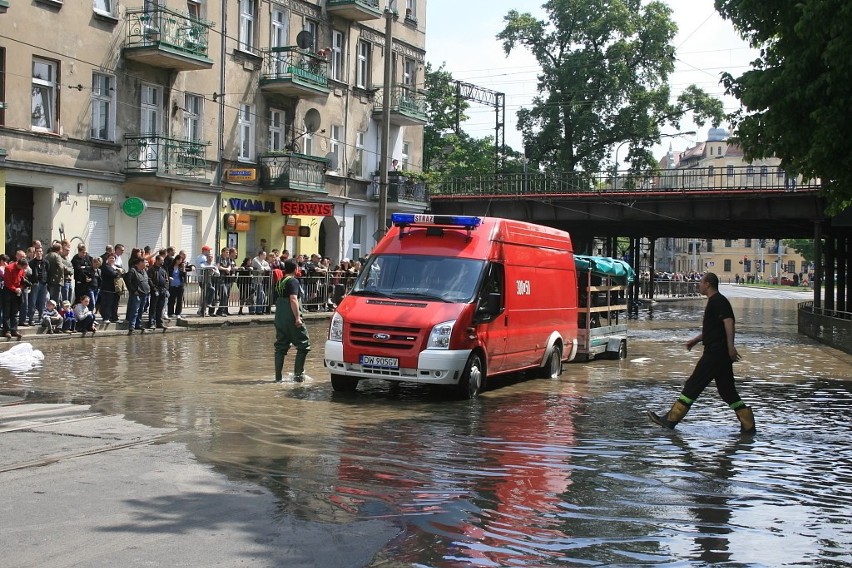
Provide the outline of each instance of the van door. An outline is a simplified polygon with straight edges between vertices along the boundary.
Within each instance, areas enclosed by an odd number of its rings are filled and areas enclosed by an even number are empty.
[[[496,373],[503,369],[506,357],[508,336],[507,319],[505,309],[505,277],[503,265],[492,262],[488,267],[476,301],[476,312],[474,316],[478,337],[481,344],[485,346],[488,355],[487,370],[489,374]]]

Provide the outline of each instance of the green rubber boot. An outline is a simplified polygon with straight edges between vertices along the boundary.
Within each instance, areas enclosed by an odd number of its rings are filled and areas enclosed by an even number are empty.
[[[275,382],[282,382],[282,374],[286,353],[276,351],[275,354],[274,366],[275,376]]]

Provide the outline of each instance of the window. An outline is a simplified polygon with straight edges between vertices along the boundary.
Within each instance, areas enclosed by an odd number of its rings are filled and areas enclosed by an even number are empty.
[[[303,29],[311,34],[311,43],[308,49],[315,53],[319,50],[317,49],[318,43],[318,24],[315,20],[305,19]]]
[[[268,147],[269,151],[280,151],[285,149],[285,132],[286,116],[284,111],[270,107],[269,114],[269,142]]]
[[[34,58],[32,65],[32,89],[31,112],[31,125],[34,130],[53,132],[56,128],[57,114],[57,86],[56,82],[58,63],[44,59]]]
[[[408,170],[409,166],[410,154],[410,142],[403,142],[402,148],[401,161],[401,170]]]
[[[403,68],[403,85],[407,87],[414,87],[415,83],[416,68],[416,64],[413,59],[405,58]]]
[[[710,177],[711,181],[715,173],[715,169],[714,166],[710,165],[712,166],[708,166],[707,172],[709,179]]]
[[[780,167],[778,167],[776,173],[776,178],[779,179],[783,179],[785,178],[785,174],[784,170]]]
[[[731,259],[725,259],[724,262],[724,269],[723,267],[724,272],[731,272],[732,270],[732,263]]]
[[[344,37],[343,33],[336,30],[332,32],[331,72],[331,78],[338,81],[343,81],[344,59]]]
[[[116,104],[115,80],[114,76],[98,73],[93,73],[92,82],[92,104],[91,139],[113,141],[115,136]]]
[[[203,139],[203,96],[187,93],[185,96],[184,115],[184,133],[186,140],[195,141],[199,141]]]
[[[416,22],[417,20],[416,0],[406,0],[406,6],[405,19],[411,21]]]
[[[114,16],[114,4],[113,0],[93,0],[93,8],[96,13],[98,13],[110,16]]]
[[[751,166],[747,166],[746,171],[746,176],[750,178],[754,176],[754,167],[750,165]]]
[[[195,20],[202,21],[201,2],[196,0],[187,0],[187,13],[189,17]]]
[[[141,114],[140,119],[140,134],[156,135],[160,133],[161,129],[160,124],[160,87],[149,84],[143,84],[141,92],[140,107]]]
[[[746,239],[744,239],[744,248],[751,248],[752,246],[752,239],[748,238]]]
[[[732,165],[728,165],[726,168],[726,172],[728,177],[734,177],[734,166]]]
[[[239,43],[238,49],[248,52],[253,52],[255,43],[255,26],[257,10],[255,0],[240,0]]]
[[[355,147],[355,156],[352,165],[351,172],[354,176],[362,178],[365,177],[365,162],[364,158],[365,148],[364,149],[365,143],[366,132],[362,131],[356,132]]]
[[[330,156],[331,162],[329,166],[330,170],[335,172],[340,171],[342,164],[342,150],[344,143],[344,131],[342,126],[338,125],[331,125],[330,148]]]
[[[767,178],[768,176],[768,167],[766,166],[761,166],[760,173],[761,178]]]
[[[288,45],[289,41],[289,20],[288,13],[284,10],[276,7],[272,9],[271,18],[271,30],[270,47],[284,47]]]
[[[255,125],[255,117],[253,105],[241,104],[239,108],[239,117],[238,124],[240,139],[240,147],[238,159],[243,160],[250,161],[254,160],[255,147],[254,143]]]
[[[352,249],[351,257],[353,260],[362,257],[362,246],[364,239],[364,229],[366,225],[365,220],[365,216],[361,215],[354,215],[353,218]]]
[[[311,156],[313,155],[313,133],[307,131],[303,136],[303,150],[302,152],[304,155]]]
[[[725,247],[727,248],[731,248],[732,244],[732,240],[730,239],[726,239],[725,242]]]
[[[706,242],[706,252],[710,253],[713,252],[713,243],[712,239],[708,239]]]
[[[371,87],[371,79],[370,75],[371,69],[371,43],[364,41],[359,41],[357,51],[356,83],[356,87],[367,89]]]

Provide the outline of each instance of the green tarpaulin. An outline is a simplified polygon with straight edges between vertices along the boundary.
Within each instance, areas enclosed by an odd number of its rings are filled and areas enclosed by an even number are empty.
[[[622,285],[635,281],[635,273],[633,269],[627,262],[609,257],[579,255],[575,255],[575,264],[577,271],[583,273],[591,271],[595,275],[613,277],[616,283]]]

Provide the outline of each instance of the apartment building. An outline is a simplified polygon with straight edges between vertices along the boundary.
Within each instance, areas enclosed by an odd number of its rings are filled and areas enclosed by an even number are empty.
[[[712,271],[718,274],[723,281],[734,281],[737,276],[768,280],[775,277],[808,272],[808,263],[792,249],[784,245],[783,240],[767,239],[760,235],[745,239],[705,239],[697,235],[691,238],[662,238],[655,241],[655,268],[661,271],[682,273]],[[800,180],[789,177],[780,167],[780,159],[772,158],[747,163],[740,146],[729,143],[727,132],[721,128],[710,128],[705,141],[698,143],[682,152],[669,151],[660,161],[661,174],[656,182],[660,188],[685,188],[772,187],[783,186],[793,189]]]
[[[157,248],[172,245],[194,256],[203,244],[238,247],[241,257],[253,255],[259,246],[326,255],[335,260],[368,254],[379,226],[375,173],[381,168],[382,105],[390,104],[388,164],[393,159],[411,169],[421,168],[425,108],[421,91],[425,62],[425,0],[390,2],[391,46],[387,49],[385,4],[377,0],[219,0],[140,0],[119,4],[112,0],[94,0],[84,5],[51,0],[12,4],[0,18],[4,31],[0,43],[0,145],[0,208],[7,254],[36,240],[79,239],[97,254],[109,243]],[[424,209],[426,199],[396,192],[387,212]],[[383,90],[385,57],[391,57],[391,88],[387,98]]]

